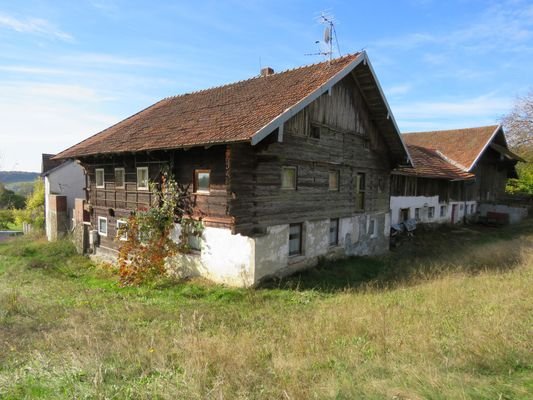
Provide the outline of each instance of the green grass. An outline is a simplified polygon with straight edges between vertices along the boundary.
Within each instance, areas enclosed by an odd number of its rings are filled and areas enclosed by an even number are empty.
[[[112,271],[76,255],[70,243],[19,239],[0,245],[0,399],[70,399],[74,398],[153,399],[355,399],[533,399],[533,316],[533,224],[530,220],[521,225],[499,229],[471,227],[456,229],[445,228],[419,234],[383,258],[352,258],[334,263],[323,263],[317,268],[264,286],[257,290],[228,288],[197,280],[185,283],[164,280],[136,288],[120,288]]]

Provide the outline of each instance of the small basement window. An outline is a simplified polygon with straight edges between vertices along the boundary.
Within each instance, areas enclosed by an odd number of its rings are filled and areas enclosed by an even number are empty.
[[[149,171],[148,167],[138,167],[137,170],[137,189],[140,190],[148,190],[149,188]]]
[[[294,256],[302,254],[302,223],[296,224],[289,224],[289,256]]]
[[[332,191],[339,191],[340,173],[340,171],[336,170],[330,170],[329,173],[329,190]]]
[[[120,189],[125,187],[125,169],[123,168],[115,168],[115,188],[116,188]]]
[[[102,168],[97,168],[99,169],[95,169],[95,178],[96,188],[105,188],[105,182],[104,169]]]
[[[283,189],[292,190],[296,190],[297,184],[297,168],[294,166],[283,166],[282,169],[282,184],[281,188]]]
[[[127,221],[123,220],[117,220],[116,225],[116,234],[117,238],[121,241],[126,241],[128,240],[127,231],[126,232],[127,226]]]
[[[195,170],[195,175],[194,188],[196,193],[209,193],[210,191],[210,170]]]
[[[329,245],[331,246],[335,246],[338,244],[339,230],[339,219],[330,219],[329,236]]]
[[[103,236],[107,236],[108,226],[108,222],[106,217],[98,217],[98,231],[99,235]]]
[[[429,207],[428,210],[428,217],[429,219],[433,219],[434,217],[435,211],[435,207]]]
[[[371,238],[372,236],[372,238],[376,237],[376,220],[374,219],[370,219],[369,227],[369,231],[368,232]]]

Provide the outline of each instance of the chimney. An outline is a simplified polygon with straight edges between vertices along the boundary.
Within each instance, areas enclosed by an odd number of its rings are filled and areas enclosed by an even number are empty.
[[[261,76],[264,77],[269,76],[274,74],[274,70],[270,67],[265,67],[261,69]]]

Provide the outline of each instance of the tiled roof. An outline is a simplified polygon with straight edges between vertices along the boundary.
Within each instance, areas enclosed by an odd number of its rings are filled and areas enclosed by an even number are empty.
[[[412,168],[407,167],[394,169],[394,172],[399,174],[420,177],[451,180],[463,180],[472,179],[476,176],[455,166],[446,160],[437,150],[413,145],[407,145],[409,152],[414,163],[414,167]]]
[[[223,86],[165,99],[58,154],[56,158],[72,158],[90,155],[178,148],[200,145],[250,141],[253,135],[277,117],[325,84],[357,58],[363,56],[363,52],[345,56],[334,60],[298,68],[264,77],[258,77]]]
[[[467,171],[471,169],[475,160],[486,146],[498,127],[497,125],[472,128],[449,130],[425,132],[407,133],[401,136],[407,145],[414,145],[437,150],[441,153],[453,163]]]

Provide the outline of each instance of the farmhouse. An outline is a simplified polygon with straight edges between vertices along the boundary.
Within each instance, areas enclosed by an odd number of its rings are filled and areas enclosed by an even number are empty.
[[[393,172],[391,190],[391,218],[393,224],[414,218],[423,223],[457,223],[477,212],[480,204],[496,204],[504,193],[507,179],[516,177],[515,164],[522,159],[511,152],[508,148],[503,129],[499,126],[485,126],[473,128],[427,132],[410,133],[403,136],[413,160],[414,168],[397,167]]]
[[[118,247],[117,228],[124,223],[132,211],[152,204],[149,182],[158,180],[162,167],[169,167],[178,181],[190,185],[196,204],[194,218],[201,218],[205,227],[200,243],[194,241],[195,251],[176,260],[193,272],[216,281],[234,285],[251,285],[272,274],[282,274],[315,264],[320,257],[383,253],[388,250],[390,225],[389,200],[390,175],[393,168],[410,165],[410,158],[378,81],[366,53],[362,52],[329,61],[277,73],[265,67],[259,76],[240,82],[165,99],[60,153],[58,159],[78,159],[89,177],[86,210],[90,211],[88,223],[99,235],[96,255],[114,255]]]

